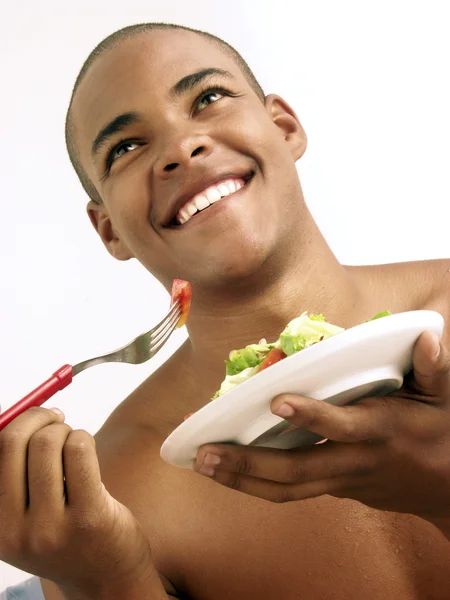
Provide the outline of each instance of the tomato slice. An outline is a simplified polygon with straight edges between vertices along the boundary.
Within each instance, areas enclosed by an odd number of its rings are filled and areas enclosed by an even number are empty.
[[[259,372],[274,364],[278,362],[286,357],[286,355],[281,348],[275,348],[270,350],[258,369],[258,373]]]
[[[172,284],[171,301],[171,307],[179,298],[182,312],[181,316],[177,324],[177,328],[181,327],[186,323],[190,310],[192,291],[191,285],[189,282],[179,279],[174,279]]]

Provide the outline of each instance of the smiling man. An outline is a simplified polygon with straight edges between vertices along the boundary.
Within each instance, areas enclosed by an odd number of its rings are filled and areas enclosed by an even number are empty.
[[[448,599],[450,585],[450,543],[435,526],[417,517],[379,511],[349,499],[327,496],[279,505],[226,488],[197,473],[174,468],[161,461],[158,450],[166,436],[182,422],[183,416],[204,406],[223,380],[223,361],[230,350],[263,338],[276,338],[287,322],[305,310],[324,313],[329,321],[347,328],[362,322],[384,308],[397,312],[426,308],[437,310],[450,320],[448,260],[366,267],[345,267],[336,260],[305,205],[295,163],[305,153],[307,138],[293,109],[278,95],[265,96],[245,62],[226,44],[204,33],[170,26],[148,25],[125,29],[104,41],[88,60],[77,81],[67,120],[67,142],[73,164],[90,198],[87,214],[111,256],[123,261],[134,257],[168,289],[176,276],[192,282],[193,292],[188,341],[155,373],[115,410],[95,438],[103,482],[110,494],[134,513],[150,543],[153,563],[167,594],[199,600],[384,599]],[[54,583],[42,580],[47,600],[61,598]],[[157,587],[149,598],[163,598]]]

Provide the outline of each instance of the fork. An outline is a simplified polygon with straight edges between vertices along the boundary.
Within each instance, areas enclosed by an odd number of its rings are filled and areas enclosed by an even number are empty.
[[[141,364],[153,357],[165,344],[178,324],[182,312],[179,298],[174,303],[164,318],[154,327],[147,332],[139,336],[126,345],[110,353],[89,359],[72,366],[67,364],[62,366],[48,379],[19,401],[0,415],[0,431],[15,418],[29,408],[35,406],[39,406],[59,391],[65,388],[71,383],[74,376],[92,366],[109,362],[120,362],[132,364]]]

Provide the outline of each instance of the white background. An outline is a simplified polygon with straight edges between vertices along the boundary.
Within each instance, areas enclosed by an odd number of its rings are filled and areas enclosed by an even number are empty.
[[[282,94],[296,110],[309,136],[309,148],[298,168],[308,204],[340,261],[349,264],[369,264],[450,256],[450,91],[449,84],[450,40],[447,2],[319,1],[168,0],[163,2],[103,0],[68,2],[57,0],[16,0],[2,6],[0,45],[1,68],[0,219],[1,290],[0,357],[2,368],[1,405],[6,409],[67,361],[71,363],[117,347],[154,324],[169,306],[165,290],[135,262],[119,263],[110,258],[95,235],[83,209],[86,199],[71,167],[64,147],[64,118],[72,86],[83,61],[99,41],[120,27],[142,21],[170,21],[208,30],[235,45],[251,65],[266,91]],[[69,425],[95,433],[112,409],[181,343],[185,333],[181,331],[152,363],[138,367],[117,365],[99,367],[83,374],[48,405],[64,409]],[[24,578],[24,574],[0,562],[0,589]]]

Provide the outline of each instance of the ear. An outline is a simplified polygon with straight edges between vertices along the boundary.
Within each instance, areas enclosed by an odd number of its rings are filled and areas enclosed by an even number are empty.
[[[93,226],[110,254],[118,260],[125,261],[133,257],[133,255],[121,238],[116,234],[110,218],[104,205],[90,200],[86,208],[88,215]]]
[[[307,136],[296,114],[293,110],[281,97],[274,94],[269,94],[265,100],[265,108],[273,122],[280,130],[285,140],[288,144],[295,162],[302,157],[307,147]]]

